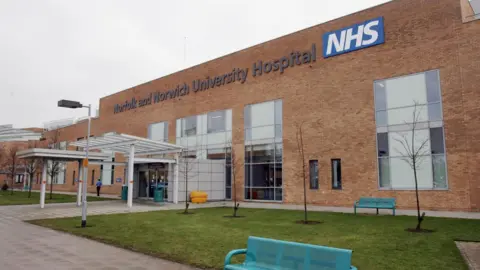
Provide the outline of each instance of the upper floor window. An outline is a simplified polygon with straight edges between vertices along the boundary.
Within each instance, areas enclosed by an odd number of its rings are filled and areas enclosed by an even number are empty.
[[[226,130],[226,111],[222,110],[223,111],[217,111],[208,113],[207,116],[207,133],[209,133],[222,132]]]
[[[168,142],[168,122],[160,122],[158,123],[154,123],[149,125],[148,130],[148,138],[152,140],[159,141]]]
[[[184,118],[183,118],[181,122],[182,126],[182,137],[193,136],[197,134],[197,116],[192,116]]]
[[[245,106],[244,113],[245,141],[251,141],[269,139],[282,139],[282,100],[277,100],[254,104]]]

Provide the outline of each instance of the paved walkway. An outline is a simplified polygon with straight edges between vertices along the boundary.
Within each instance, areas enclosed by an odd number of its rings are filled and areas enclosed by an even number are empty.
[[[122,269],[128,269],[145,270],[150,269],[171,270],[190,270],[194,268],[107,245],[94,241],[29,224],[21,221],[31,219],[60,217],[69,216],[79,216],[82,210],[73,203],[65,204],[47,204],[44,209],[40,209],[38,205],[6,206],[0,207],[0,269],[13,270],[26,270],[33,269],[37,270],[68,269],[84,270],[97,269],[109,270]],[[93,202],[89,204],[88,210],[90,215],[117,213],[154,211],[173,208],[168,206],[136,205],[128,210],[122,201],[107,201],[105,202]]]
[[[470,270],[480,270],[480,243],[468,242],[456,242],[456,244],[465,260],[469,266]]]

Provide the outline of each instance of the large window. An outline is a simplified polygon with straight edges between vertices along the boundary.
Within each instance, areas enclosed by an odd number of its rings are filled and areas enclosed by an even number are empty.
[[[152,140],[166,142],[168,142],[168,122],[160,122],[158,123],[154,123],[149,125],[148,130],[148,138]]]
[[[251,105],[247,105],[244,110],[245,140],[245,200],[263,200],[282,201],[283,196],[282,187],[283,180],[282,175],[282,153],[283,149],[282,142],[282,100],[277,100]]]
[[[222,188],[220,197],[220,190],[215,190],[216,199],[230,199],[231,197],[231,183],[232,179],[231,170],[231,162],[229,157],[232,134],[232,109],[215,111],[179,119],[176,120],[176,144],[183,146],[187,150],[183,153],[183,157],[193,159],[210,159],[213,169],[218,163],[213,160],[225,160],[225,184]]]
[[[412,153],[418,153],[416,163],[418,184],[420,189],[447,189],[447,183],[443,120],[439,73],[438,69],[407,76],[378,81],[374,82],[376,124],[377,128],[377,146],[379,185],[381,189],[413,189],[415,185],[414,176],[411,159]]]

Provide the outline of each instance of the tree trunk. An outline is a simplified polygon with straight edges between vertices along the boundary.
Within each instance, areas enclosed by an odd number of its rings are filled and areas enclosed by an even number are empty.
[[[50,200],[54,199],[53,198],[52,196],[53,190],[53,178],[55,177],[51,176],[50,191]]]
[[[32,198],[31,197],[32,184],[33,174],[30,174],[29,177],[29,189],[28,198]]]
[[[418,184],[416,168],[415,165],[416,167],[415,160],[413,163],[414,176],[415,184],[416,201],[417,205],[417,221],[418,221],[417,225],[416,230],[420,230],[421,228],[421,223],[423,218],[421,217],[420,212],[419,196],[418,189]]]
[[[11,193],[9,194],[13,195],[14,191],[14,181],[15,183],[14,177],[16,176],[12,175],[11,180]]]
[[[185,208],[184,212],[185,214],[188,213],[188,206],[189,208],[188,201],[188,161],[186,161],[185,166]]]
[[[305,167],[305,163],[303,160],[304,164],[303,166],[304,180],[303,178],[304,182],[303,180],[304,196],[304,219],[305,223],[309,223],[306,221],[308,220],[307,217],[307,211],[306,190]]]

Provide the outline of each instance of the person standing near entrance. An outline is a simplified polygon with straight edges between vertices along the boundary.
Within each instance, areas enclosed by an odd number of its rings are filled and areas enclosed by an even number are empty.
[[[98,179],[96,183],[97,195],[98,196],[100,196],[100,192],[102,185],[102,183],[100,179]]]

